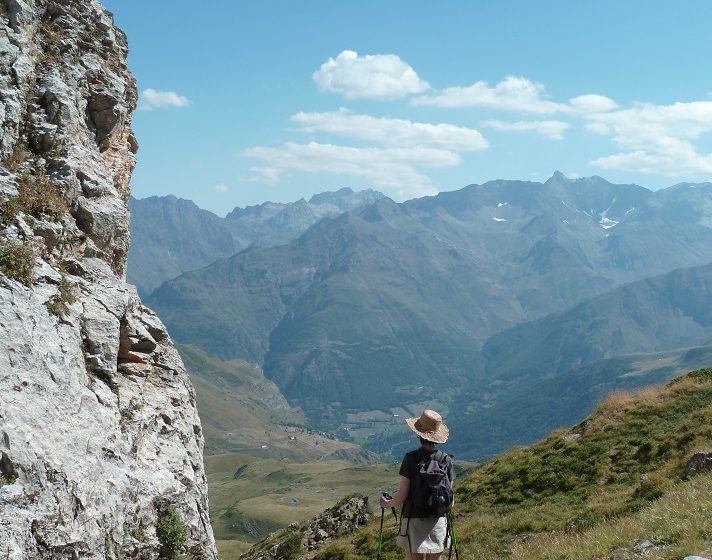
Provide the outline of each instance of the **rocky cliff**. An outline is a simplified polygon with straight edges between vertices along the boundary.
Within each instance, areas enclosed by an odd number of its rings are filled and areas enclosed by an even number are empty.
[[[284,559],[303,560],[313,559],[326,545],[336,539],[350,535],[365,526],[373,516],[368,506],[368,497],[348,496],[319,515],[308,521],[301,523],[293,523],[253,546],[249,551],[240,556],[240,560],[280,560]]]
[[[137,101],[136,86],[126,66],[127,46],[125,35],[115,27],[111,16],[94,0],[0,0],[0,293],[0,557],[10,559],[41,558],[156,558],[182,552],[193,558],[215,558],[215,547],[208,515],[206,480],[202,460],[203,437],[193,390],[180,359],[162,324],[124,280],[129,239],[127,202],[137,143],[131,131],[131,115]]]

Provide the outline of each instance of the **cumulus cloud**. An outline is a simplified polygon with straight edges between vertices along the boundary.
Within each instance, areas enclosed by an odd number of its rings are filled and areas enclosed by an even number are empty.
[[[569,99],[569,105],[576,111],[582,113],[598,113],[611,111],[619,108],[618,104],[610,98],[605,96],[594,94],[586,94]]]
[[[489,120],[484,125],[496,130],[503,131],[525,132],[530,131],[536,132],[543,137],[551,139],[563,139],[563,135],[564,131],[570,128],[571,124],[561,121],[548,120],[542,121],[529,121],[507,122],[496,120]]]
[[[571,98],[567,104],[549,100],[544,85],[525,78],[510,75],[492,87],[486,81],[479,81],[468,87],[449,87],[439,92],[414,98],[410,104],[417,106],[430,106],[450,108],[478,107],[537,114],[572,113],[586,114],[612,111],[619,107],[615,101],[608,97],[596,94],[585,94]]]
[[[241,177],[241,180],[245,181],[265,184],[273,186],[279,183],[280,175],[279,170],[273,167],[265,166],[254,166],[249,169],[251,175]]]
[[[610,129],[605,123],[599,122],[589,122],[584,125],[585,129],[596,134],[604,135],[608,135],[610,133]]]
[[[229,187],[226,185],[222,183],[215,185],[214,190],[219,193],[224,193],[228,191]]]
[[[156,109],[173,108],[178,108],[190,105],[191,101],[186,97],[178,94],[172,91],[159,91],[149,88],[142,91],[139,98],[139,109],[148,111]]]
[[[468,87],[449,87],[435,94],[417,97],[410,104],[417,106],[429,106],[455,108],[460,107],[480,107],[529,113],[546,114],[571,111],[570,107],[565,104],[553,102],[545,98],[545,89],[543,85],[522,77],[510,76],[493,86],[484,81],[479,81]]]
[[[619,169],[676,176],[709,177],[712,173],[712,154],[700,153],[694,143],[704,134],[712,132],[712,101],[698,101],[685,103],[680,102],[669,105],[658,105],[639,103],[628,109],[599,114],[589,115],[587,129],[604,134],[610,134],[621,152],[593,160],[592,164],[607,169]]]
[[[421,79],[412,67],[394,54],[359,56],[357,52],[345,49],[335,58],[330,58],[311,76],[320,90],[338,93],[349,99],[393,100],[412,94],[422,93],[430,89],[428,83]]]
[[[376,142],[387,147],[414,147],[418,146],[458,151],[474,151],[486,149],[489,144],[478,130],[449,124],[432,124],[413,122],[408,120],[388,118],[379,118],[368,115],[353,114],[344,109],[333,112],[313,113],[299,112],[291,117],[292,121],[299,124],[306,133],[324,132],[344,137]]]
[[[239,156],[265,161],[266,167],[251,168],[253,172],[264,175],[264,170],[271,170],[272,176],[277,178],[285,172],[293,170],[314,173],[320,172],[354,176],[366,179],[374,186],[387,192],[395,198],[401,200],[412,197],[433,194],[438,191],[432,181],[419,170],[423,168],[439,168],[457,165],[462,161],[456,152],[440,149],[424,147],[390,148],[361,148],[311,142],[306,144],[287,143],[278,148],[266,147],[255,147],[242,151]]]

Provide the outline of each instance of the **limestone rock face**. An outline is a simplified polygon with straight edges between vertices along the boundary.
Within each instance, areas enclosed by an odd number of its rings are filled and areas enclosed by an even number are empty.
[[[155,526],[173,509],[187,532],[183,552],[192,558],[215,559],[215,545],[208,516],[207,487],[202,458],[203,438],[194,392],[178,354],[157,316],[141,304],[134,288],[123,281],[129,242],[127,201],[137,145],[130,126],[137,99],[135,83],[126,66],[127,46],[125,35],[115,27],[111,16],[94,0],[0,0],[0,558],[11,560],[31,558],[80,559],[156,558],[164,551]]]

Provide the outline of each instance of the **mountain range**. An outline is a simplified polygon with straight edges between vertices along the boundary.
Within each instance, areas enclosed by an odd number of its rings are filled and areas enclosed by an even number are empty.
[[[178,341],[194,344],[212,355],[228,360],[238,358],[260,364],[290,402],[300,407],[317,427],[328,429],[373,427],[359,433],[380,451],[403,444],[403,431],[392,433],[388,417],[429,405],[448,412],[465,427],[479,411],[500,406],[517,391],[619,354],[662,351],[709,342],[708,320],[699,307],[708,292],[712,245],[712,184],[681,184],[655,192],[636,185],[614,185],[597,176],[572,180],[557,172],[545,183],[499,180],[398,204],[384,197],[364,207],[318,221],[291,242],[273,247],[253,246],[164,283],[148,298]],[[463,433],[452,440],[466,455],[476,456],[473,436]],[[675,269],[701,267],[666,278]],[[503,447],[519,441],[516,437],[500,442]]]
[[[265,247],[289,242],[322,218],[361,208],[383,197],[381,193],[371,190],[355,192],[347,187],[336,191],[314,195],[308,202],[304,199],[288,203],[269,202],[244,208],[236,208],[223,218],[200,208],[190,200],[180,199],[174,196],[150,197],[143,199],[129,198],[132,242],[128,258],[128,280],[137,286],[140,294],[146,295],[166,281],[188,271],[204,267],[219,258],[229,256],[253,244]]]

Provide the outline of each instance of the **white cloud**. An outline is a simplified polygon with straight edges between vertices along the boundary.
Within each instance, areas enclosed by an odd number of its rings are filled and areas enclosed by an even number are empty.
[[[596,134],[604,135],[608,135],[610,132],[610,128],[605,123],[599,122],[589,122],[584,125],[585,129]]]
[[[684,103],[680,102],[669,105],[656,105],[640,103],[629,109],[587,116],[591,122],[586,126],[591,130],[594,126],[601,134],[606,128],[622,152],[592,160],[592,164],[607,169],[620,169],[673,176],[685,176],[708,179],[712,174],[712,154],[700,153],[694,143],[704,134],[712,132],[712,101],[699,101]]]
[[[349,138],[376,142],[387,147],[413,147],[417,146],[459,151],[473,151],[487,149],[488,143],[479,131],[450,124],[428,124],[399,119],[381,118],[360,114],[352,114],[344,109],[334,112],[312,113],[299,112],[291,117],[292,121],[298,123],[306,133],[325,132]]]
[[[229,187],[226,185],[222,183],[215,185],[214,190],[219,193],[224,193],[228,191]]]
[[[453,166],[461,163],[461,158],[457,153],[447,150],[423,147],[389,148],[359,148],[311,142],[307,144],[287,143],[278,148],[262,147],[253,147],[241,152],[239,156],[263,160],[268,167],[260,168],[251,168],[253,172],[265,174],[260,170],[269,169],[275,177],[292,170],[313,173],[329,173],[354,176],[366,179],[374,186],[383,190],[397,200],[434,194],[437,190],[431,180],[419,170],[423,168],[437,168]]]
[[[273,186],[279,182],[280,178],[280,173],[276,168],[265,166],[259,167],[258,165],[250,168],[251,175],[241,177],[241,180],[245,181],[265,184]]]
[[[549,120],[541,121],[529,121],[507,122],[496,120],[490,120],[485,123],[485,125],[496,130],[503,131],[508,131],[521,132],[532,131],[536,132],[542,136],[551,139],[563,139],[563,132],[571,127],[569,123],[558,121]]]
[[[412,105],[456,108],[457,107],[481,107],[508,110],[528,113],[549,114],[560,112],[568,112],[572,109],[565,104],[555,103],[544,98],[545,87],[541,84],[533,82],[523,77],[508,76],[492,88],[486,81],[480,81],[468,87],[451,87],[432,95],[418,97],[410,101]]]
[[[610,98],[605,96],[594,94],[585,94],[570,99],[569,103],[572,108],[578,112],[587,114],[590,113],[598,113],[611,111],[619,108],[618,104]]]
[[[422,93],[429,90],[430,86],[418,76],[413,68],[394,54],[359,56],[357,52],[345,49],[335,58],[329,58],[312,76],[320,90],[338,93],[349,99],[393,100],[412,94]]]
[[[154,109],[173,108],[178,108],[190,105],[191,101],[186,97],[171,91],[159,91],[149,88],[141,91],[138,109],[149,111]]]

